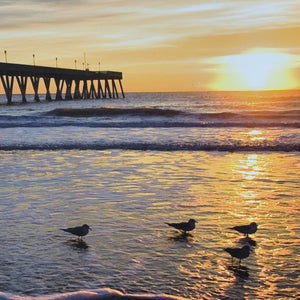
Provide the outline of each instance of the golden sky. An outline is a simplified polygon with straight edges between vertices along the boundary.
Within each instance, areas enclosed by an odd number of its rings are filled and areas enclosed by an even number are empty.
[[[275,89],[300,89],[300,0],[227,0],[221,1],[187,0],[183,1],[173,0],[25,0],[18,1],[8,0],[0,0],[0,61],[5,61],[4,53],[6,49],[8,62],[14,63],[33,64],[33,53],[37,65],[50,66],[55,67],[57,57],[58,67],[73,68],[77,59],[77,68],[82,68],[85,53],[90,70],[99,71],[99,61],[101,70],[123,71],[123,84],[125,91],[187,91],[220,90]]]

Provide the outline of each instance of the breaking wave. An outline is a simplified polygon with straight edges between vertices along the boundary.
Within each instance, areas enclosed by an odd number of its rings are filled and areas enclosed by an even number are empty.
[[[96,143],[98,142],[88,143],[72,142],[70,143],[60,143],[38,144],[18,144],[0,145],[0,150],[4,151],[23,150],[55,151],[60,150],[127,150],[150,151],[214,151],[225,152],[265,152],[269,151],[284,152],[300,151],[300,144],[296,143],[278,144],[274,143],[264,144],[266,143],[246,144],[235,143],[229,144],[222,144],[208,143],[204,144],[198,143],[164,143],[140,142],[128,143],[124,142],[114,143]]]
[[[300,110],[292,110],[276,112],[270,111],[254,111],[241,113],[229,112],[220,112],[216,113],[212,112],[204,113],[191,113],[178,110],[170,109],[166,109],[143,107],[138,108],[77,108],[63,108],[55,109],[45,114],[54,116],[77,117],[83,117],[106,116],[128,115],[141,116],[161,116],[172,117],[181,115],[182,116],[193,116],[200,120],[208,120],[212,119],[219,120],[229,120],[250,119],[277,120],[282,120],[294,118],[299,121],[300,115]]]
[[[139,108],[108,108],[102,107],[104,108],[86,108],[82,109],[70,108],[65,108],[55,109],[47,113],[49,115],[61,116],[78,117],[102,116],[125,115],[139,115],[162,116],[173,116],[178,115],[182,112],[176,110],[170,109],[149,108],[145,107]]]
[[[4,115],[0,115],[0,124],[1,128],[25,127],[54,127],[73,126],[103,128],[147,128],[151,127],[155,128],[164,127],[168,128],[175,127],[194,127],[213,128],[244,127],[253,128],[258,127],[265,128],[272,127],[295,128],[300,128],[300,110],[292,110],[276,112],[270,111],[228,112],[220,112],[194,113],[171,109],[142,107],[138,108],[79,108],[60,108],[36,115],[8,116]]]

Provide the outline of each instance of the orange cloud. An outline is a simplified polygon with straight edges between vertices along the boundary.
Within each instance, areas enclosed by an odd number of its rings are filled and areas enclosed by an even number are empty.
[[[294,56],[295,66],[290,68],[290,76],[295,77],[299,72],[299,58],[300,40],[296,37],[300,36],[299,16],[300,2],[295,0],[265,2],[249,0],[201,1],[185,0],[148,1],[130,0],[126,1],[110,0],[106,1],[88,0],[67,0],[55,1],[29,0],[18,2],[0,0],[0,35],[2,48],[0,48],[0,61],[4,61],[3,51],[7,50],[8,62],[31,64],[34,53],[37,65],[55,66],[57,56],[59,67],[74,68],[75,59],[79,68],[83,60],[83,53],[87,53],[87,60],[91,69],[98,70],[100,61],[102,70],[114,70],[123,72],[125,85],[129,91],[176,90],[200,90],[211,89],[217,77],[223,74],[216,63],[221,57],[240,55],[257,48],[267,49]],[[300,82],[296,87],[300,88]]]

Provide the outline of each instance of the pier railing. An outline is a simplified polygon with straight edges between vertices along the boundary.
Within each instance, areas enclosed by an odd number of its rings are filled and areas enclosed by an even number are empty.
[[[26,103],[27,101],[26,95],[28,83],[30,80],[34,93],[34,100],[38,102],[40,101],[39,91],[41,79],[44,83],[46,94],[45,100],[49,101],[56,100],[87,99],[114,98],[119,98],[119,95],[116,82],[118,81],[119,91],[124,99],[125,97],[124,91],[122,85],[122,73],[113,71],[99,71],[81,70],[58,68],[30,65],[6,63],[0,63],[0,76],[2,85],[5,92],[8,104],[12,104],[12,100],[14,88],[14,83],[17,82],[22,98],[22,102]],[[53,100],[52,98],[50,90],[53,90],[51,83],[55,85],[56,94]]]

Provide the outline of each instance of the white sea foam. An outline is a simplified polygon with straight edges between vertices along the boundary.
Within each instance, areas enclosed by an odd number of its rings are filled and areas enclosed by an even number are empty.
[[[90,291],[82,291],[50,295],[32,297],[13,295],[0,292],[0,300],[103,300],[101,299],[108,300],[167,300],[184,300],[180,297],[171,296],[167,295],[141,294],[126,294],[116,290],[105,288],[107,289],[102,289]]]

